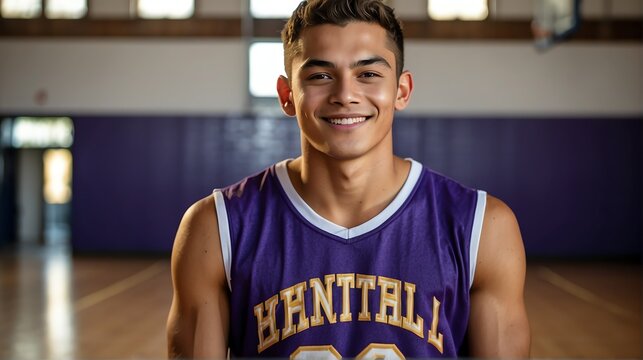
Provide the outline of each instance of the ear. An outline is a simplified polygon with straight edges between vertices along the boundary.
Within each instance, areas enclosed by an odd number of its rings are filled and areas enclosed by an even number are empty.
[[[293,101],[292,92],[290,87],[289,80],[284,76],[280,76],[277,81],[277,89],[279,102],[282,109],[285,114],[289,116],[295,116],[296,113]]]
[[[395,103],[395,110],[402,110],[406,108],[410,100],[410,98],[413,88],[413,81],[411,73],[408,71],[403,71],[399,78],[398,85],[397,93]]]

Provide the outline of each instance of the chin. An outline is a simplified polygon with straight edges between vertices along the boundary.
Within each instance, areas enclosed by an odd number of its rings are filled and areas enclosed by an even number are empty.
[[[352,147],[354,148],[336,148],[326,149],[328,150],[323,152],[330,157],[337,160],[353,160],[361,157],[368,153],[370,149],[358,148]]]

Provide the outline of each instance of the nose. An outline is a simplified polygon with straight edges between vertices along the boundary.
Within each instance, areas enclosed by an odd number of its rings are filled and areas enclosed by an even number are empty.
[[[359,103],[359,90],[358,85],[356,81],[350,77],[338,77],[333,85],[331,94],[329,99],[331,103],[339,105],[355,104]]]

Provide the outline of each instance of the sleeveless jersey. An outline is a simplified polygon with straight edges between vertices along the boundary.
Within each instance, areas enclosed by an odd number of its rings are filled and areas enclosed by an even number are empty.
[[[462,355],[469,316],[469,290],[472,282],[487,193],[467,188],[409,159],[412,165],[405,183],[392,202],[377,216],[354,228],[344,228],[323,218],[305,203],[295,190],[287,174],[286,160],[236,184],[214,192],[225,271],[230,289],[230,312],[229,345],[232,356],[249,357],[331,358],[350,357],[364,358],[451,357]]]

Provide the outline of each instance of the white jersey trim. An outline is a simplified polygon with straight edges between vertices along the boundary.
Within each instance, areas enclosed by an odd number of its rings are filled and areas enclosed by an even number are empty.
[[[479,246],[482,228],[486,205],[486,200],[487,192],[478,189],[477,194],[477,201],[472,229],[470,240],[470,246],[469,253],[470,261],[469,266],[470,280],[469,289],[473,284],[476,267]]]
[[[230,291],[232,291],[231,282],[231,261],[232,257],[231,250],[231,240],[227,212],[223,195],[220,189],[215,189],[213,192],[217,217],[219,232],[220,243],[226,277]]]
[[[278,179],[288,198],[299,213],[309,222],[316,227],[328,233],[347,240],[354,238],[369,232],[380,226],[399,210],[411,194],[420,177],[422,170],[422,165],[418,162],[412,159],[407,159],[411,164],[411,168],[404,184],[391,203],[382,211],[374,217],[364,223],[352,228],[346,228],[336,224],[324,218],[315,212],[300,196],[294,188],[288,175],[287,166],[290,159],[277,163],[275,167]]]

